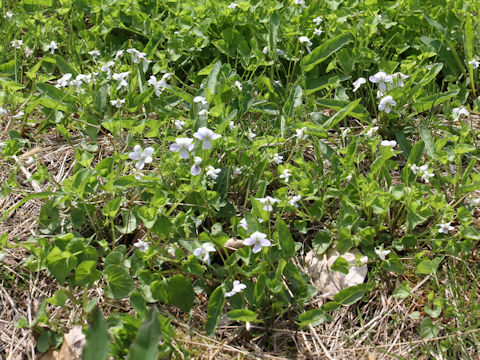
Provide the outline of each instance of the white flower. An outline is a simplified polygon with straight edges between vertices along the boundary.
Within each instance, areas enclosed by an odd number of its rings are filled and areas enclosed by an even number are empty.
[[[480,67],[480,60],[478,59],[473,59],[467,63],[471,65],[475,68],[475,69]]]
[[[242,218],[239,223],[239,226],[243,228],[248,232],[248,225],[245,218]]]
[[[253,140],[257,135],[255,133],[254,134],[250,128],[248,128],[247,137],[249,141],[253,141]]]
[[[194,148],[193,139],[189,138],[176,138],[174,143],[170,145],[170,150],[175,152],[179,152],[179,154],[180,158],[184,159],[188,159],[189,157],[189,152]]]
[[[452,226],[451,227],[451,222],[447,222],[449,223],[441,223],[436,225],[439,226],[438,232],[441,233],[445,234],[449,234],[449,231],[456,229]]]
[[[181,120],[175,120],[174,123],[175,128],[178,130],[182,130],[184,125],[185,125],[185,121]]]
[[[195,156],[194,159],[194,166],[193,164],[190,170],[190,173],[194,176],[196,176],[200,174],[201,173],[201,169],[199,165],[202,163],[202,158],[197,156]]]
[[[294,0],[294,4],[296,5],[300,5],[302,8],[306,8],[305,1],[303,0]]]
[[[313,20],[313,21],[318,27],[323,21],[323,19],[319,16],[314,19]]]
[[[386,83],[391,82],[394,78],[390,75],[385,74],[387,73],[380,71],[382,72],[378,72],[374,75],[369,77],[370,82],[374,83],[378,83],[379,88],[382,92],[386,90]]]
[[[132,244],[139,249],[139,251],[143,252],[144,254],[149,248],[149,243],[140,239],[136,243]]]
[[[206,100],[206,98],[202,96],[196,96],[195,98],[194,96],[193,102],[196,103],[200,103],[204,105],[208,103]]]
[[[111,67],[112,67],[116,64],[112,61],[109,61],[101,67],[101,71],[107,73],[107,79],[108,81],[111,77]]]
[[[308,138],[308,134],[306,134],[306,131],[309,130],[305,127],[303,127],[299,129],[296,129],[296,134],[293,136],[298,138],[298,140],[304,140]]]
[[[235,81],[235,85],[241,92],[242,88],[242,84],[238,81]]]
[[[110,101],[111,105],[117,107],[117,108],[121,108],[124,103],[125,105],[126,100],[124,99],[115,99],[117,100],[112,100]]]
[[[116,89],[117,90],[121,89],[122,87],[126,87],[124,88],[128,89],[128,83],[126,79],[128,76],[130,72],[131,71],[127,71],[127,72],[118,73],[114,73],[112,76],[114,80],[116,80],[118,83]]]
[[[23,117],[25,115],[23,110],[22,110],[20,111],[15,115],[11,117],[14,119],[19,119]]]
[[[234,122],[235,121],[230,121],[229,124],[229,128],[231,131],[235,130],[236,126]]]
[[[33,52],[28,46],[27,44],[24,48],[24,53],[26,58],[27,56],[27,58],[32,56],[33,54]]]
[[[284,169],[282,173],[282,174],[278,177],[286,180],[284,181],[288,183],[289,179],[292,175],[291,171],[287,168],[288,169]]]
[[[98,50],[91,50],[93,51],[89,51],[88,54],[92,56],[95,59],[101,55],[100,51]]]
[[[267,211],[271,211],[273,210],[273,206],[272,205],[281,200],[279,200],[268,196],[264,198],[256,198],[257,201],[261,202],[264,206],[263,205],[263,210]]]
[[[393,149],[397,144],[398,143],[394,140],[383,140],[380,145],[383,146],[388,147],[392,147],[392,151]]]
[[[199,111],[198,115],[201,116],[207,116],[211,113],[209,112],[205,109],[203,109]]]
[[[392,73],[392,78],[393,78],[395,82],[398,87],[404,87],[404,82],[402,81],[410,77],[409,75],[406,75],[400,72],[398,72],[393,74]]]
[[[239,167],[235,167],[232,174],[234,176],[241,175],[243,171],[243,166]]]
[[[353,84],[354,85],[353,92],[355,92],[359,89],[361,85],[366,83],[366,79],[362,77],[358,78]]]
[[[253,246],[252,252],[257,253],[261,251],[263,247],[267,247],[271,246],[271,242],[266,238],[267,236],[266,234],[256,231],[249,236],[249,237],[244,240],[243,239],[243,244],[247,246]]]
[[[467,116],[467,118],[470,114],[468,110],[463,106],[459,107],[452,109],[452,115],[454,119],[454,120],[458,120],[461,116],[462,115]]]
[[[57,84],[55,86],[56,88],[60,88],[68,86],[69,82],[72,77],[72,74],[70,73],[65,73],[61,78],[57,80]]]
[[[135,145],[133,152],[129,152],[129,158],[132,160],[136,161],[136,166],[139,170],[143,169],[146,163],[150,163],[153,159],[152,156],[154,152],[154,148],[150,147],[144,148],[146,149],[142,151],[142,149],[140,145]]]
[[[230,292],[226,292],[225,295],[226,297],[230,297],[240,292],[246,288],[246,285],[237,280],[234,280],[232,289]]]
[[[386,256],[392,251],[390,250],[384,250],[383,247],[379,248],[380,249],[375,248],[375,252],[379,257],[382,261],[385,260]]]
[[[30,165],[35,163],[35,158],[33,156],[29,156],[25,162],[26,165]]]
[[[319,36],[323,33],[325,32],[319,28],[315,28],[314,33],[314,35]]]
[[[211,141],[215,140],[221,137],[221,135],[217,134],[216,134],[211,130],[205,127],[202,127],[198,129],[198,131],[193,134],[194,137],[202,141],[203,141],[202,146],[202,150],[207,150],[212,148]]]
[[[217,169],[212,166],[207,166],[206,170],[206,175],[212,179],[217,179],[218,177],[218,175],[221,171],[221,169]]]
[[[140,63],[138,62],[142,61],[143,69],[144,73],[148,68],[148,64],[152,62],[146,58],[146,53],[141,52],[133,48],[129,48],[131,49],[127,49],[127,51],[132,57],[132,62],[135,64]]]
[[[267,46],[265,46],[262,51],[264,55],[265,54],[268,54],[269,50],[269,47]]]
[[[10,12],[7,11],[5,14],[6,17],[10,20],[11,20],[14,14]]]
[[[379,104],[378,107],[379,111],[384,111],[388,114],[391,110],[390,106],[394,106],[397,104],[395,100],[393,100],[392,96],[388,95],[381,99]]]
[[[378,126],[374,126],[370,128],[365,134],[367,137],[371,137],[378,131],[379,127]]]
[[[201,247],[197,248],[194,251],[194,255],[197,257],[201,257],[203,254],[203,258],[202,261],[210,265],[210,258],[209,253],[212,252],[216,252],[216,250],[213,244],[208,242],[202,244]]]
[[[124,50],[122,49],[123,50],[118,50],[115,55],[114,60],[120,62],[121,56],[122,58],[124,54]]]
[[[237,8],[238,4],[234,2],[230,3],[227,7],[228,8],[234,10]]]
[[[294,207],[298,208],[298,203],[301,199],[301,195],[296,195],[292,197],[288,202],[288,204]]]
[[[277,153],[273,154],[272,158],[272,162],[278,165],[280,165],[283,161],[283,156],[282,156]]]
[[[15,48],[16,49],[20,49],[23,44],[23,41],[21,40],[14,40],[12,41],[11,42],[11,46]]]
[[[154,87],[156,96],[159,97],[160,95],[164,90],[167,86],[166,80],[171,74],[168,73],[164,75],[163,76],[158,82],[156,76],[153,75],[152,74],[147,82],[148,86],[152,86]]]
[[[413,173],[414,174],[416,175],[420,169],[421,168],[416,165],[416,164],[412,164],[411,166],[410,164],[410,168]]]
[[[306,44],[307,48],[310,46],[312,46],[312,42],[310,41],[308,37],[304,36],[303,36],[299,37],[299,39],[300,43],[305,44]]]
[[[52,55],[53,55],[58,48],[57,43],[55,41],[51,41],[49,45],[45,48],[48,50],[49,50]]]
[[[432,174],[434,173],[427,170],[425,170],[422,174],[422,179],[425,183],[429,183],[430,181],[428,180],[436,175]]]

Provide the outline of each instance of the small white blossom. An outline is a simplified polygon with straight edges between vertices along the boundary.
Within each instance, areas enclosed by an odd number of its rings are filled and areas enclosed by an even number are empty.
[[[227,7],[228,8],[234,10],[237,8],[238,4],[234,2],[230,3]]]
[[[150,163],[153,159],[152,156],[154,152],[154,148],[150,147],[144,148],[146,149],[142,151],[142,149],[140,145],[135,145],[133,152],[129,152],[129,158],[132,160],[136,161],[136,166],[139,170],[143,169],[146,163]]]
[[[33,52],[28,46],[27,44],[24,48],[24,53],[25,57],[29,58],[30,57],[33,55]]]
[[[131,49],[127,49],[127,51],[132,57],[132,62],[135,64],[140,63],[138,62],[142,61],[143,69],[144,73],[148,68],[148,64],[152,62],[152,61],[147,59],[146,57],[146,53],[141,52],[133,48],[129,48]]]
[[[214,180],[218,178],[218,175],[221,171],[221,169],[214,168],[213,166],[207,166],[206,171],[206,175],[212,179],[214,179]]]
[[[124,99],[118,99],[114,100],[110,100],[111,105],[117,107],[117,108],[121,108],[124,103],[125,105],[126,100]]]
[[[361,77],[357,79],[353,84],[354,85],[353,92],[355,92],[359,89],[361,85],[366,83],[368,81],[365,78]]]
[[[57,88],[62,88],[68,86],[71,78],[72,78],[72,74],[70,73],[65,73],[61,78],[57,80],[57,84],[54,86]]]
[[[308,134],[306,134],[306,133],[308,129],[305,127],[303,127],[299,129],[296,129],[296,134],[293,136],[298,138],[298,140],[306,140],[308,138]]]
[[[200,103],[204,105],[208,103],[206,100],[206,98],[202,96],[196,96],[195,98],[194,96],[193,102],[196,103]]]
[[[247,137],[249,141],[253,141],[253,140],[257,135],[255,133],[254,134],[250,128],[248,128]]]
[[[469,112],[464,106],[460,106],[462,107],[459,107],[452,109],[452,115],[455,121],[457,120],[463,115],[467,117],[471,114]]]
[[[374,126],[370,128],[365,134],[367,137],[372,137],[376,132],[377,134],[377,132],[379,128],[378,126]]]
[[[390,250],[384,250],[383,247],[379,248],[380,249],[375,248],[375,252],[379,257],[382,261],[385,260],[386,256],[392,251]]]
[[[387,75],[386,73],[381,71],[382,72],[378,72],[374,75],[369,77],[370,82],[374,83],[378,83],[379,88],[382,92],[386,90],[386,83],[391,82],[392,82],[393,78],[391,75]]]
[[[409,75],[406,75],[400,72],[398,72],[393,74],[392,75],[392,79],[393,77],[394,81],[398,87],[404,87],[405,83],[404,85],[403,79],[404,80],[410,77]]]
[[[174,143],[170,145],[170,150],[175,152],[179,152],[179,154],[180,158],[184,159],[188,159],[189,157],[189,152],[194,148],[193,139],[189,138],[176,138]]]
[[[288,183],[289,179],[292,175],[291,171],[287,168],[285,169],[284,169],[282,173],[279,177],[279,178],[284,179],[286,180],[284,181]]]
[[[299,37],[299,39],[300,43],[305,44],[309,53],[311,53],[311,51],[309,47],[313,45],[309,38],[305,36],[303,36]]]
[[[107,73],[107,79],[108,81],[111,77],[111,68],[115,65],[114,61],[109,61],[101,67],[101,71]]]
[[[221,135],[217,134],[216,134],[211,130],[205,127],[202,127],[198,129],[198,131],[193,134],[194,137],[202,141],[202,149],[205,150],[211,149],[212,147],[211,141],[213,141],[221,137]]]
[[[20,111],[15,115],[11,117],[14,119],[19,119],[23,117],[25,115],[23,110],[22,110]]]
[[[140,239],[136,243],[132,244],[142,252],[145,253],[149,248],[149,243]]]
[[[125,50],[121,49],[122,50],[118,50],[115,55],[114,60],[120,62],[121,62],[121,58],[123,57],[124,53]]]
[[[300,5],[302,8],[306,8],[306,5],[304,0],[294,0],[294,4],[296,5]]]
[[[473,59],[467,63],[473,66],[473,68],[475,68],[476,69],[480,67],[480,60],[478,59]]]
[[[384,97],[383,97],[380,102],[378,106],[379,111],[385,111],[386,113],[390,113],[391,109],[390,106],[396,106],[397,104],[395,100],[393,100],[392,96],[388,95]]]
[[[283,161],[283,156],[282,156],[277,153],[273,154],[272,158],[272,162],[278,165],[280,165]]]
[[[449,231],[451,231],[455,229],[452,225],[451,227],[451,222],[447,222],[449,223],[441,223],[436,225],[439,227],[438,232],[441,233],[445,234],[449,234]]]
[[[390,147],[394,148],[397,144],[398,143],[394,140],[383,140],[380,145],[382,146],[389,147]]]
[[[58,48],[57,43],[55,41],[51,41],[49,45],[45,48],[48,50],[49,50],[52,55],[53,55]]]
[[[93,59],[95,59],[101,55],[100,51],[98,50],[91,50],[93,51],[89,51],[88,53],[91,57],[92,56]]]
[[[416,165],[417,164],[412,164],[411,166],[410,164],[410,168],[413,173],[413,174],[417,175],[417,174],[420,169],[421,168]]]
[[[196,257],[200,257],[203,255],[202,261],[210,265],[211,262],[209,253],[212,252],[216,252],[216,250],[213,244],[208,242],[202,244],[201,247],[197,248],[194,250],[194,254]]]
[[[11,20],[14,14],[10,12],[7,11],[5,14],[6,17],[10,20]]]
[[[225,295],[226,297],[230,297],[242,291],[246,288],[246,285],[237,280],[234,280],[232,289],[230,292],[226,292]]]
[[[128,84],[127,80],[126,80],[130,72],[131,71],[126,71],[128,72],[116,73],[115,73],[112,75],[113,79],[117,81],[118,83],[116,89],[117,90],[121,89],[122,87],[126,87],[124,88],[128,89]]]
[[[182,130],[185,124],[185,121],[181,120],[175,120],[174,123],[175,128],[178,130]]]
[[[323,19],[319,16],[314,19],[313,20],[313,21],[318,27],[323,21]]]
[[[235,81],[234,85],[241,91],[242,89],[242,85],[239,81]]]
[[[153,75],[152,74],[147,82],[148,86],[152,86],[154,87],[156,96],[159,97],[160,95],[164,90],[167,86],[167,82],[166,81],[171,74],[167,73],[166,75],[165,73],[161,79],[157,81],[157,77]]]
[[[288,202],[288,204],[294,207],[298,208],[298,203],[301,199],[301,195],[296,195],[292,197]]]
[[[260,202],[264,205],[262,209],[266,211],[271,211],[273,210],[273,206],[272,205],[281,200],[279,200],[268,196],[264,198],[256,198],[256,200]]]
[[[202,163],[202,158],[197,156],[195,156],[194,159],[194,166],[193,164],[190,170],[190,173],[194,176],[196,176],[200,174],[202,169],[201,169],[199,165]]]
[[[21,40],[15,40],[11,41],[11,46],[15,48],[16,49],[21,49],[22,45],[23,45],[23,41]]]
[[[249,236],[249,237],[244,240],[243,239],[243,244],[247,246],[253,246],[252,252],[257,253],[261,251],[263,246],[264,247],[269,247],[271,246],[271,242],[267,239],[267,235],[263,233],[256,231]]]
[[[205,109],[203,109],[199,111],[198,114],[200,116],[204,116],[206,117],[211,113]]]
[[[246,232],[248,232],[248,226],[247,222],[245,218],[242,218],[239,223],[239,226],[245,229]]]
[[[235,167],[232,174],[233,176],[237,176],[242,174],[243,172],[243,166],[239,167]]]
[[[229,124],[229,128],[231,131],[235,130],[236,126],[234,122],[235,121],[230,121]]]
[[[315,28],[314,33],[314,35],[319,36],[323,33],[325,32],[319,28]]]

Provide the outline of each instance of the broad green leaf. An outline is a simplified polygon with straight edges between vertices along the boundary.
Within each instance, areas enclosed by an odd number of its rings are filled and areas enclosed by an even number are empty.
[[[347,260],[340,256],[341,257],[338,257],[332,265],[330,269],[333,271],[340,272],[344,274],[348,274],[349,272],[349,264],[347,261]]]
[[[420,134],[425,144],[427,151],[432,158],[436,158],[435,157],[437,151],[433,140],[430,132],[427,127],[426,127],[422,125],[419,129]]]
[[[224,307],[225,303],[225,298],[224,291],[222,286],[218,286],[213,292],[210,298],[208,306],[206,323],[205,324],[205,329],[207,336],[213,336]]]
[[[152,294],[154,298],[167,304],[175,306],[183,311],[187,312],[190,311],[193,306],[195,295],[191,281],[184,276],[179,274],[162,281],[154,281],[150,287]]]
[[[54,57],[55,61],[62,74],[70,73],[72,74],[72,78],[74,78],[78,75],[78,71],[65,61],[64,58],[58,55],[57,55],[55,56]]]
[[[77,259],[74,255],[67,251],[62,251],[59,247],[54,247],[48,255],[46,259],[47,267],[50,272],[57,280],[62,285],[69,274],[75,267],[77,264]]]
[[[299,315],[299,326],[303,328],[304,327],[308,327],[306,326],[310,325],[314,326],[322,323],[326,321],[328,322],[333,321],[333,317],[325,312],[324,310],[318,309],[313,309]]]
[[[86,332],[86,343],[83,348],[82,353],[82,360],[106,360],[109,353],[109,347],[110,341],[105,320],[101,311],[97,308],[95,308],[90,316],[88,329]]]
[[[269,45],[270,53],[274,56],[276,56],[277,47],[278,31],[279,26],[280,22],[280,18],[278,14],[277,13],[273,13],[270,18],[269,35]]]
[[[408,297],[409,295],[410,297],[410,286],[408,282],[409,281],[404,281],[396,288],[392,295],[394,298],[398,298],[403,299]]]
[[[127,360],[135,360],[139,359],[146,360],[154,360],[158,359],[158,346],[161,335],[160,326],[158,315],[158,312],[153,306],[148,312],[144,320],[137,333],[137,335],[128,352]]]
[[[300,106],[302,103],[302,97],[303,93],[302,89],[299,85],[295,85],[297,86],[292,87],[288,98],[283,108],[283,113],[284,111],[285,116],[289,118],[292,117],[293,111],[294,108]]]
[[[295,252],[295,245],[289,229],[285,222],[281,219],[280,219],[278,220],[277,221],[277,227],[280,247],[282,254],[284,257],[288,257],[292,256]]]
[[[307,72],[314,68],[314,66],[322,62],[337,51],[341,49],[345,45],[351,41],[351,35],[344,33],[332,39],[326,41],[314,49],[313,49],[311,53],[305,56],[302,62],[303,70]]]
[[[107,279],[107,287],[109,292],[108,295],[114,299],[122,299],[128,297],[131,292],[135,290],[135,285],[129,273],[126,268],[120,265],[109,265],[105,268],[105,272]]]
[[[435,274],[441,261],[443,260],[443,256],[439,257],[436,257],[431,260],[426,259],[417,264],[416,269],[418,274]]]
[[[342,290],[335,295],[333,300],[338,303],[347,306],[345,305],[350,305],[361,299],[363,297],[366,285],[364,284],[358,284],[360,285],[352,286]]]
[[[105,204],[101,210],[101,211],[103,215],[111,218],[115,217],[119,210],[122,200],[120,196],[109,201]]]
[[[314,102],[321,106],[333,109],[339,111],[343,109],[351,104],[351,102],[347,101],[332,99],[318,99]],[[358,101],[355,106],[350,110],[348,115],[360,120],[365,121],[369,119],[371,115],[367,111]],[[361,99],[356,99],[359,100]]]
[[[96,269],[97,261],[91,260],[87,260],[82,262],[81,262],[75,270],[74,278],[73,279],[75,286],[83,286],[89,284],[90,287],[93,283],[101,278],[101,272]]]
[[[330,233],[326,231],[320,230],[316,235],[312,242],[312,246],[314,251],[319,255],[322,255],[329,247],[333,240]]]
[[[432,107],[440,105],[444,103],[448,100],[459,94],[459,90],[454,90],[443,93],[435,94],[436,95],[431,95],[420,98],[415,101],[414,106],[417,112],[424,112],[430,110]]]
[[[220,60],[214,64],[212,69],[207,79],[207,87],[209,90],[211,94],[215,94],[215,90],[217,82],[218,75],[220,71],[221,64],[222,64]]]
[[[257,318],[257,314],[254,312],[250,310],[246,309],[236,309],[238,310],[234,310],[230,311],[226,314],[228,318],[235,321],[248,322],[252,322],[259,321]]]
[[[438,334],[440,330],[439,326],[434,325],[432,319],[428,318],[425,318],[420,325],[420,335],[422,339],[435,338]]]

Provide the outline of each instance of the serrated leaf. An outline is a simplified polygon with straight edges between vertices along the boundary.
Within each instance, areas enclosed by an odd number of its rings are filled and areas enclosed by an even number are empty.
[[[90,286],[96,281],[100,279],[101,275],[100,271],[96,270],[97,261],[91,260],[87,260],[80,263],[76,269],[73,280],[76,286],[83,286],[87,284]]]
[[[131,292],[135,290],[135,285],[127,269],[122,266],[113,264],[109,265],[105,268],[105,272],[107,279],[107,284],[110,296],[114,299],[121,299],[125,298],[130,295]]]
[[[223,288],[219,285],[214,291],[211,296],[209,301],[207,313],[207,319],[205,325],[205,329],[207,336],[213,336],[219,320],[222,313],[223,308],[225,304],[225,297]]]

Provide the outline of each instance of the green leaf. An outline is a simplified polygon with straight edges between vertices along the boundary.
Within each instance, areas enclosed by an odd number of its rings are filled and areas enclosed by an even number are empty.
[[[116,216],[120,207],[121,203],[123,199],[120,196],[109,201],[102,207],[101,211],[103,215],[112,218]]]
[[[69,273],[74,269],[77,264],[77,258],[68,251],[62,251],[59,247],[54,247],[48,255],[46,259],[47,267],[50,272],[57,280],[61,285],[65,280]]]
[[[101,278],[101,272],[96,269],[97,261],[91,260],[82,261],[78,266],[75,271],[74,280],[75,286],[82,286],[88,284],[92,287],[93,283]]]
[[[250,310],[246,309],[236,309],[238,310],[234,310],[230,311],[226,314],[228,318],[235,321],[248,322],[252,322],[259,321],[257,318],[257,314],[254,312]]]
[[[223,308],[225,304],[225,298],[224,291],[222,286],[218,286],[213,292],[210,298],[208,306],[206,323],[205,324],[205,328],[207,336],[213,336],[219,320],[222,313]]]
[[[322,255],[329,247],[333,240],[330,233],[326,231],[320,230],[316,235],[312,242],[312,246],[314,251],[319,255]]]
[[[76,70],[69,64],[64,60],[64,58],[58,55],[55,55],[54,57],[57,65],[60,70],[61,73],[63,74],[70,73],[72,74],[72,78],[74,78],[78,75],[78,71]]]
[[[274,56],[276,56],[277,47],[278,31],[279,26],[280,22],[280,18],[278,14],[277,13],[273,13],[270,18],[269,35],[269,45],[270,53]]]
[[[421,261],[418,265],[417,263],[416,269],[418,274],[435,274],[441,261],[443,260],[443,257],[437,257],[429,261],[428,259]]]
[[[143,223],[146,228],[148,229],[152,229],[157,219],[156,210],[155,208],[143,206],[137,209],[137,214],[140,219]]]
[[[435,338],[438,334],[440,330],[439,326],[434,325],[432,319],[428,318],[424,320],[423,320],[421,324],[420,325],[420,335],[422,339]]]
[[[106,323],[102,313],[98,308],[95,308],[90,316],[89,324],[89,328],[86,332],[86,343],[83,348],[82,355],[82,359],[87,360],[103,360],[107,359],[108,354],[109,350],[110,339],[108,335]]]
[[[361,100],[361,98],[358,99],[350,103],[344,107],[328,120],[322,125],[325,130],[329,130],[335,126],[348,115],[355,109]]]
[[[305,72],[312,70],[314,66],[322,62],[337,51],[341,49],[345,45],[351,41],[351,35],[344,33],[332,39],[328,40],[312,50],[312,52],[304,57],[302,64]]]
[[[135,360],[139,359],[146,360],[156,360],[158,357],[158,346],[161,335],[159,318],[158,317],[158,311],[152,307],[148,312],[145,319],[139,329],[136,337],[128,353],[127,360]]]
[[[207,87],[209,90],[211,94],[215,94],[215,90],[217,82],[218,75],[222,64],[220,60],[218,60],[213,66],[213,67],[207,79]]]
[[[348,274],[349,272],[349,264],[347,261],[347,260],[340,256],[341,257],[338,257],[332,265],[330,269],[333,271],[335,271],[340,272],[344,274]]]
[[[279,239],[280,248],[283,256],[288,258],[288,257],[292,256],[295,252],[295,245],[289,229],[285,222],[281,219],[280,218],[277,222],[277,227]]]
[[[440,105],[444,103],[448,100],[458,95],[459,90],[454,90],[443,93],[435,94],[436,95],[431,95],[420,98],[415,101],[414,106],[417,112],[424,112],[430,110],[432,107]]]
[[[333,299],[336,302],[343,305],[350,305],[361,299],[363,297],[366,285],[364,284],[358,284],[360,285],[352,286],[342,290],[335,295]]]
[[[320,309],[313,309],[299,315],[299,326],[303,328],[304,327],[308,327],[306,326],[310,325],[314,326],[322,323],[326,321],[328,322],[333,321],[333,317],[324,311]]]
[[[409,281],[404,281],[396,288],[392,295],[394,298],[398,298],[403,299],[408,297],[409,295],[410,297],[410,286],[408,282]]]
[[[195,295],[192,283],[184,276],[179,274],[162,281],[154,281],[150,286],[152,294],[154,298],[167,304],[175,306],[183,311],[187,312],[190,311],[193,306]]]
[[[108,295],[114,299],[122,299],[127,297],[135,289],[135,285],[129,273],[125,267],[118,265],[111,264],[113,265],[109,265],[105,268],[105,272],[107,279],[107,284],[109,293]]]

